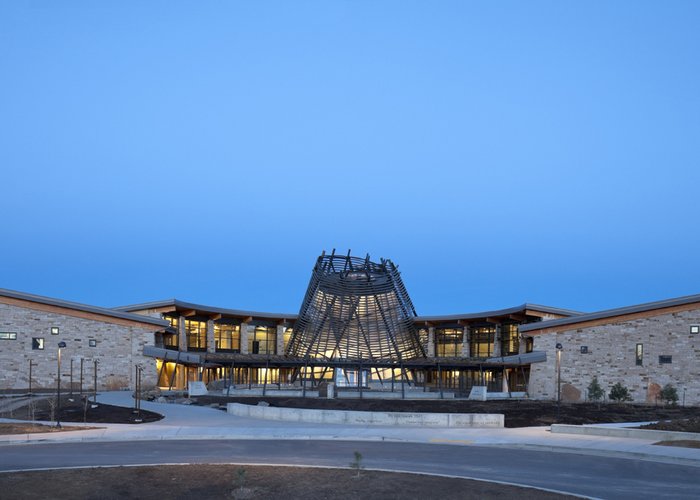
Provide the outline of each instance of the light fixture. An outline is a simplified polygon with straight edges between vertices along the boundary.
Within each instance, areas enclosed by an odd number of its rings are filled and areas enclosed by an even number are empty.
[[[52,326],[50,330],[51,331],[51,335],[58,335],[59,333],[59,327],[55,326]]]

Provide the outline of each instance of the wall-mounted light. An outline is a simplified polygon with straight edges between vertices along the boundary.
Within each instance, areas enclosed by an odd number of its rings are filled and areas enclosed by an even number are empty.
[[[55,326],[52,326],[50,330],[52,336],[53,335],[58,335],[59,333],[59,327]]]

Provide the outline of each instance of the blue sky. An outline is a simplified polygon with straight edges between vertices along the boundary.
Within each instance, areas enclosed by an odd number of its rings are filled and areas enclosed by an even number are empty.
[[[589,311],[700,292],[698,187],[700,179],[700,3],[692,1],[494,2],[321,1],[315,2],[52,2],[0,2],[0,146],[2,237],[0,248],[0,287],[107,306],[170,298],[240,309],[297,312],[316,258],[323,249],[392,259],[398,266],[419,314],[463,313],[531,302]]]

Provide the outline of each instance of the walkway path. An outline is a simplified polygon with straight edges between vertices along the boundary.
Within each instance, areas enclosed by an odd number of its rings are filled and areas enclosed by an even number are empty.
[[[660,446],[654,446],[650,440],[559,434],[552,434],[547,427],[488,429],[444,429],[436,428],[341,425],[281,422],[236,417],[216,409],[191,405],[143,402],[141,408],[165,415],[162,421],[143,424],[99,424],[100,429],[53,433],[0,436],[0,444],[15,444],[57,442],[159,440],[207,439],[220,440],[235,439],[381,441],[465,445],[479,445],[534,449],[625,457],[700,466],[700,449]],[[98,395],[98,402],[128,407],[134,405],[130,392],[108,392]],[[81,425],[62,422],[64,426]]]

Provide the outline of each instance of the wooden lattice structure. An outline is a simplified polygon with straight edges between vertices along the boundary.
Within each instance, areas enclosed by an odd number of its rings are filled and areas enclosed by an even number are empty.
[[[426,357],[414,321],[416,313],[396,267],[390,260],[381,259],[380,263],[371,262],[368,255],[365,259],[344,255],[336,255],[334,250],[330,255],[323,254],[318,258],[286,352],[290,356],[318,358],[330,360],[388,360],[399,361]]]

